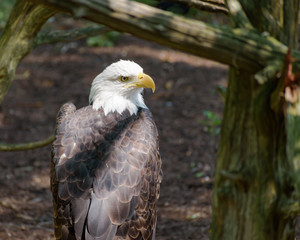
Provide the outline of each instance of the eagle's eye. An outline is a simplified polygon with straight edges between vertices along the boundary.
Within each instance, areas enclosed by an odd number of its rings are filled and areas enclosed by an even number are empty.
[[[122,82],[127,82],[129,79],[129,77],[123,76],[121,76],[120,79]]]

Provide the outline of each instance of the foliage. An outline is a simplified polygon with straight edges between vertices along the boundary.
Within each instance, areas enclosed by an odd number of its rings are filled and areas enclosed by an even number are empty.
[[[204,177],[205,175],[205,173],[203,172],[197,172],[195,175],[195,177],[200,178]]]
[[[205,173],[202,171],[198,171],[203,168],[194,162],[191,162],[190,164],[191,172],[195,174],[193,175],[197,178],[201,178],[205,176]]]
[[[4,28],[6,21],[8,18],[11,10],[16,1],[17,0],[1,0],[0,3],[0,30]]]
[[[119,39],[121,34],[119,32],[113,31],[111,31],[104,34],[95,36],[94,36],[87,38],[87,42],[88,46],[96,47],[97,46],[106,47],[110,47],[115,46]]]
[[[220,126],[222,121],[218,114],[214,113],[210,111],[205,110],[204,109],[203,114],[205,117],[205,119],[203,120],[199,120],[200,123],[204,125],[204,131],[209,133],[210,134],[214,136],[218,135],[220,132]]]

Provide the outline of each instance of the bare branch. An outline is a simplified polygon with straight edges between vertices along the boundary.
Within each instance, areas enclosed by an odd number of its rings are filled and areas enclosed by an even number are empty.
[[[17,144],[10,144],[0,143],[0,151],[21,151],[34,149],[39,148],[46,146],[50,144],[54,141],[55,137],[56,136],[52,135],[51,136],[43,140],[34,142]]]
[[[79,29],[73,29],[69,31],[63,31],[59,30],[57,31],[43,32],[39,33],[34,41],[33,47],[44,44],[51,44],[59,42],[69,42],[78,40],[86,38],[91,36],[100,35],[109,31],[111,31],[111,29],[105,26],[97,26],[93,27],[86,27]]]

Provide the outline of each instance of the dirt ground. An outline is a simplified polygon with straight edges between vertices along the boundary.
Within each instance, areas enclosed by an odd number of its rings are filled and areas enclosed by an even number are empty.
[[[214,112],[221,118],[223,103],[215,88],[226,83],[227,70],[225,66],[166,48],[125,35],[114,48],[91,48],[80,42],[66,44],[41,46],[24,59],[17,72],[16,78],[0,109],[0,142],[13,143],[29,142],[44,139],[53,133],[56,113],[61,105],[68,101],[72,101],[79,107],[87,105],[90,85],[93,78],[109,64],[120,59],[130,59],[140,64],[148,74],[152,76],[158,87],[154,95],[149,91],[145,92],[146,103],[153,113],[160,133],[160,146],[163,163],[164,179],[161,186],[161,196],[159,200],[159,215],[157,229],[157,240],[186,239],[208,239],[210,230],[211,202],[214,166],[216,157],[217,137],[208,133],[203,110]],[[12,153],[0,153],[0,239],[28,240],[53,239],[52,206],[49,184],[49,168],[50,146],[39,149]]]

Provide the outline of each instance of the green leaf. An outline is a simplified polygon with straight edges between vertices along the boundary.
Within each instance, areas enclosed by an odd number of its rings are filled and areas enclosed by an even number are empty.
[[[192,215],[187,217],[187,219],[192,220],[194,220],[200,217],[200,214],[199,213],[195,213]]]
[[[190,165],[191,168],[195,168],[196,166],[195,162],[191,162]]]
[[[200,178],[204,176],[205,175],[204,172],[199,172],[195,174],[195,177]]]
[[[205,116],[209,119],[211,119],[213,115],[214,114],[210,111],[204,110],[203,112],[204,116]]]

